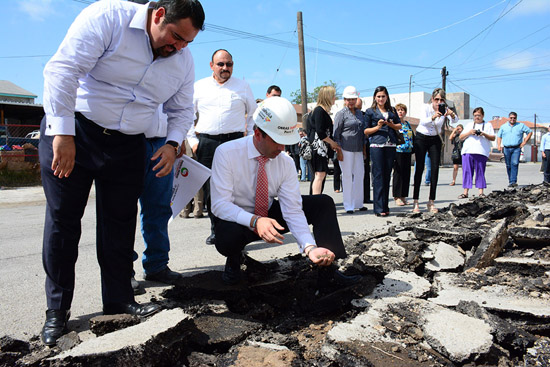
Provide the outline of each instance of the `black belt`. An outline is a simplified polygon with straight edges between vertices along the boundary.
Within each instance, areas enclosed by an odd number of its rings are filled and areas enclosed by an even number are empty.
[[[79,121],[84,122],[85,122],[90,126],[97,130],[101,131],[103,134],[108,135],[125,136],[129,136],[117,130],[113,130],[105,128],[99,125],[93,121],[85,117],[82,113],[78,112],[75,112],[75,116]]]
[[[513,149],[518,148],[520,147],[520,144],[512,146],[504,146],[504,148],[515,148]]]
[[[199,133],[198,136],[201,137],[208,138],[214,140],[223,141],[227,141],[236,139],[240,138],[244,136],[244,132],[235,132],[231,133],[222,134],[214,135],[202,133]]]

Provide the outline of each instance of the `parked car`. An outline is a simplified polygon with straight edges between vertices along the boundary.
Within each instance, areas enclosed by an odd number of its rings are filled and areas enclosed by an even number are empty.
[[[37,147],[39,142],[39,130],[35,130],[38,132],[38,136],[30,137],[29,139],[28,135],[36,133],[34,131],[30,133],[25,137],[12,136],[12,128],[4,125],[0,125],[0,146],[7,145],[11,146],[14,145],[18,145],[22,146],[27,143],[29,143]]]
[[[498,162],[505,162],[504,154],[500,152],[498,148],[491,148],[491,150],[489,156],[489,161]]]
[[[40,137],[40,130],[35,130],[30,133],[28,133],[25,137],[25,139],[39,139]]]

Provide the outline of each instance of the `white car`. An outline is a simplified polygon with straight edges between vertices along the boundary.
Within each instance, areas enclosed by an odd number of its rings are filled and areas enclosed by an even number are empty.
[[[36,130],[29,133],[24,137],[27,139],[39,139],[40,137],[40,130]]]

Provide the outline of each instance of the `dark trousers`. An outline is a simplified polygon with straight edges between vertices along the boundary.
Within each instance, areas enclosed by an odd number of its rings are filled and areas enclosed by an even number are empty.
[[[412,153],[408,153],[396,152],[393,168],[393,198],[406,197],[409,195],[409,191],[411,170],[411,159]]]
[[[422,176],[424,170],[426,151],[429,154],[431,163],[430,190],[429,195],[429,200],[436,200],[436,193],[438,178],[442,143],[439,136],[429,136],[419,133],[417,133],[415,137],[415,143],[414,150],[415,148],[416,166],[414,180],[414,186],[413,199],[418,201],[421,186]]]
[[[370,154],[370,148],[367,144],[366,151],[366,157],[364,163],[364,203],[367,203],[371,198],[370,192],[371,188],[371,175]]]
[[[341,189],[341,175],[342,173],[341,168],[339,162],[337,158],[334,158],[333,160],[332,158],[334,170],[333,175],[333,187],[334,191],[340,191]]]
[[[326,248],[330,250],[335,254],[336,258],[342,258],[346,257],[346,253],[337,219],[335,205],[331,197],[323,194],[318,195],[306,195],[302,196],[302,205],[308,224],[313,225],[313,233],[317,246]],[[215,218],[216,247],[219,253],[226,257],[233,256],[240,254],[247,244],[254,241],[260,240],[259,236],[248,228],[235,222],[227,221]],[[272,205],[268,212],[268,217],[276,220],[285,229],[282,233],[288,233],[288,226],[282,215],[279,202],[275,199]]]
[[[550,156],[550,149],[545,149],[545,153],[546,157],[545,159],[544,176],[544,182],[550,183],[550,166],[549,159],[548,159]]]
[[[228,141],[237,139],[244,136],[244,133],[240,133],[236,133],[217,135],[215,136],[203,134],[199,134],[199,142],[196,153],[198,162],[207,167],[212,169],[212,164],[215,151],[218,146]],[[211,230],[214,234],[214,223],[212,219],[211,207],[210,184],[210,180],[209,178],[203,186],[204,196],[204,202],[206,203],[208,212],[211,222]]]
[[[46,292],[48,309],[70,310],[75,284],[75,265],[78,253],[78,245],[81,234],[81,219],[84,213],[92,183],[95,181],[97,222],[96,237],[97,256],[100,267],[103,303],[124,302],[134,302],[134,297],[131,285],[133,249],[135,237],[138,199],[142,191],[144,178],[145,142],[145,135],[126,135],[112,131],[105,133],[103,128],[84,118],[76,119],[76,133],[75,137],[76,155],[75,167],[68,178],[55,177],[51,168],[53,153],[52,145],[53,136],[45,136],[45,118],[42,122],[39,150],[43,187],[47,201],[43,245],[43,263],[46,274]]]
[[[375,214],[384,213],[389,213],[389,206],[388,201],[391,175],[393,163],[395,156],[395,147],[385,147],[381,148],[377,147],[371,147],[370,150],[372,162],[373,188],[373,210]]]

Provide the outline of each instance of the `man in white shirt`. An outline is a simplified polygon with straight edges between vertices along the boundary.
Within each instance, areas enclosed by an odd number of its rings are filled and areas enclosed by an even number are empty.
[[[234,64],[231,54],[226,50],[220,49],[213,53],[210,65],[213,75],[195,82],[193,100],[195,111],[198,115],[198,120],[194,129],[189,132],[188,139],[190,145],[197,156],[197,161],[210,169],[215,150],[222,143],[248,135],[253,133],[252,115],[256,108],[256,103],[249,85],[243,79],[231,78]],[[204,198],[211,218],[211,213],[209,181],[204,185]],[[211,235],[206,239],[206,243],[210,245],[215,244],[215,237],[212,224]]]
[[[65,331],[73,296],[75,281],[75,267],[81,230],[81,219],[85,209],[91,185],[95,182],[97,222],[97,256],[101,270],[103,314],[127,313],[140,316],[147,316],[159,310],[158,304],[141,305],[135,302],[131,284],[132,270],[132,253],[135,237],[138,198],[142,192],[145,172],[145,133],[154,122],[158,107],[162,104],[167,115],[167,143],[156,151],[152,158],[158,161],[153,168],[159,178],[171,172],[179,142],[183,140],[192,123],[192,99],[194,76],[192,56],[186,47],[204,26],[204,11],[197,0],[163,0],[145,5],[124,1],[113,0],[96,2],[84,9],[71,26],[58,50],[44,68],[44,107],[46,114],[41,126],[40,159],[42,179],[47,202],[43,250],[43,262],[46,274],[46,289],[47,303],[46,320],[40,337],[47,346],[55,345],[57,340]]]
[[[241,279],[240,268],[242,251],[248,243],[262,239],[269,243],[281,244],[285,232],[291,231],[296,239],[300,250],[315,264],[325,267],[325,271],[321,271],[323,281],[333,281],[343,285],[353,284],[359,280],[361,276],[347,276],[337,271],[335,267],[329,267],[336,258],[346,257],[333,199],[326,195],[301,196],[297,177],[292,159],[285,154],[279,154],[284,151],[284,145],[296,144],[299,140],[295,109],[289,101],[280,97],[271,97],[262,102],[254,114],[255,127],[253,135],[223,144],[216,151],[213,162],[211,182],[212,198],[212,212],[214,216],[217,251],[228,258],[222,278],[226,284],[237,284]],[[265,183],[258,169],[261,161],[265,161]],[[308,223],[313,225],[314,239],[309,230]],[[263,195],[265,207],[260,210]]]

